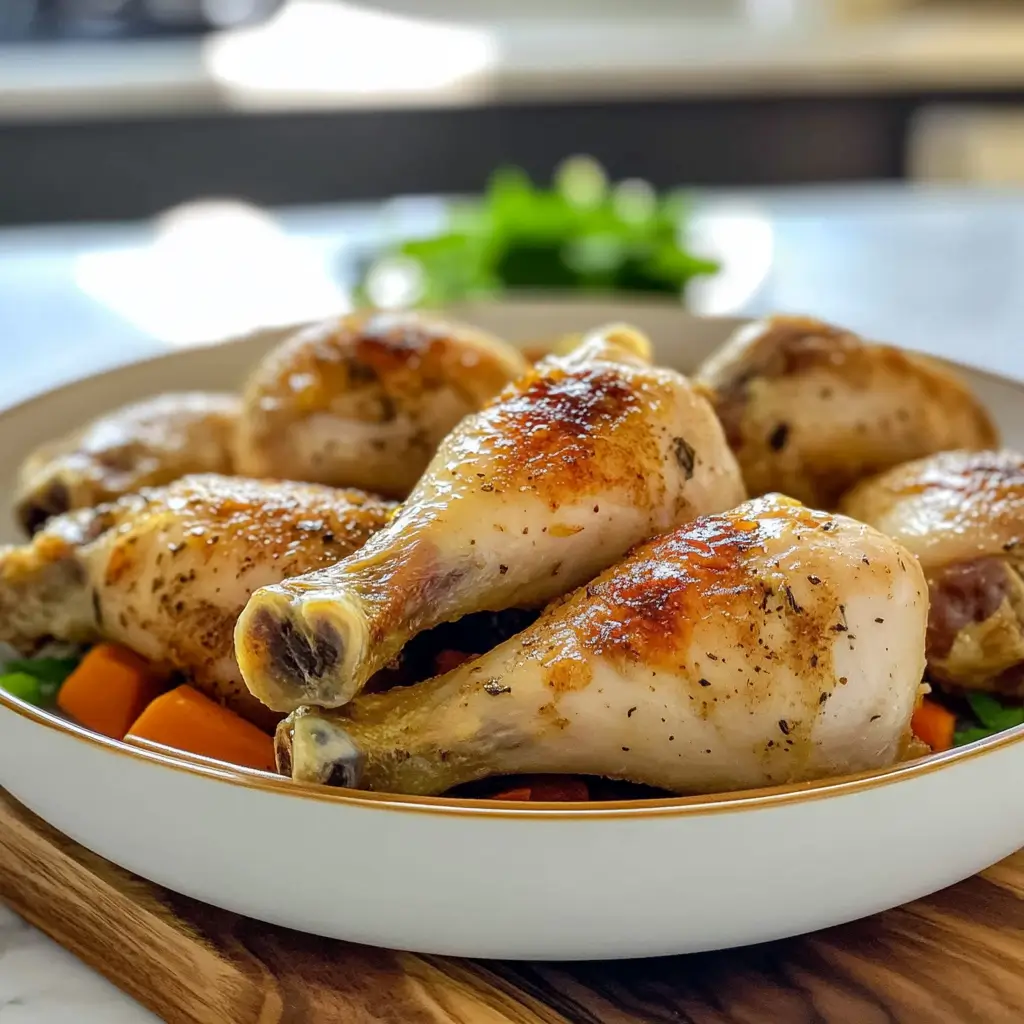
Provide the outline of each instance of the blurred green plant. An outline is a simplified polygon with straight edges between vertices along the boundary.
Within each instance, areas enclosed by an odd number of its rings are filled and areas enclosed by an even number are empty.
[[[677,194],[659,197],[648,183],[635,178],[610,186],[601,166],[590,157],[573,157],[560,165],[552,189],[537,188],[523,171],[516,168],[501,168],[492,177],[482,199],[452,205],[445,231],[432,237],[405,240],[375,262],[366,273],[356,293],[360,302],[380,306],[448,303],[459,300],[496,296],[507,290],[663,293],[682,296],[688,282],[696,276],[716,273],[720,265],[689,252],[683,243],[686,209],[684,198]]]

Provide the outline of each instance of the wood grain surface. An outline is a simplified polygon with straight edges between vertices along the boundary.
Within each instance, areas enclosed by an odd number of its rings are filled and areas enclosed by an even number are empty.
[[[171,1024],[599,1024],[678,1024],[832,1024],[839,1021],[860,1024],[997,1024],[1024,1020],[1024,851],[975,878],[929,898],[867,920],[800,938],[732,951],[652,960],[563,964],[476,962],[385,951],[324,940],[254,922],[161,890],[94,856],[0,793],[0,899]]]

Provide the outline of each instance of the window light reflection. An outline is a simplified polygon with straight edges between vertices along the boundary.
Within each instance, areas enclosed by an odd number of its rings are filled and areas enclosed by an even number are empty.
[[[330,266],[334,253],[305,240],[288,237],[269,214],[241,202],[206,200],[180,206],[157,220],[155,236],[150,245],[88,252],[77,258],[73,272],[79,288],[152,337],[178,346],[208,342],[267,326],[282,325],[337,313],[350,307],[346,294],[333,279]]]
[[[495,44],[486,30],[403,17],[330,0],[294,0],[263,25],[210,37],[204,44],[204,63],[215,81],[239,99],[248,91],[258,93],[262,102],[276,93],[285,98],[389,93],[420,93],[455,86],[480,74],[495,64]]]
[[[686,226],[687,243],[693,252],[720,261],[721,269],[716,275],[693,279],[687,290],[687,301],[693,312],[704,315],[728,315],[742,312],[766,282],[772,267],[774,251],[774,237],[771,224],[766,216],[755,208],[730,205],[710,206],[692,215]]]

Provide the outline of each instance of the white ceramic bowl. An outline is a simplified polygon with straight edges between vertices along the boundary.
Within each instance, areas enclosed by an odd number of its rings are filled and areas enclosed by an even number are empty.
[[[313,787],[188,756],[140,750],[100,737],[0,693],[0,784],[55,827],[121,866],[179,892],[255,918],[326,936],[417,951],[485,957],[575,959],[673,954],[774,939],[854,919],[920,897],[974,873],[1024,845],[1024,814],[1017,781],[1024,776],[1024,727],[926,760],[842,780],[715,797],[569,806],[395,797]],[[121,402],[156,391],[193,386],[232,387],[275,336],[262,335],[206,349],[186,351],[91,378],[28,402],[0,416],[0,500],[4,500],[21,454],[31,446]],[[626,318],[652,334],[661,361],[688,370],[732,329],[733,322],[695,320],[673,306],[499,304],[457,312],[510,338],[525,340]],[[1009,445],[1024,446],[1024,387],[965,370],[1001,425]]]

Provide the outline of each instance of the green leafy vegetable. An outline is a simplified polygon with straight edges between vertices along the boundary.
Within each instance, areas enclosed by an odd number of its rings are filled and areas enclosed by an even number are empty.
[[[971,693],[967,698],[973,712],[983,726],[998,731],[1010,728],[1024,723],[1024,706],[1006,706],[994,696],[984,693]]]
[[[685,206],[677,195],[659,198],[648,183],[634,179],[610,187],[600,165],[588,157],[575,157],[561,165],[553,189],[538,189],[520,169],[506,168],[495,172],[481,201],[453,206],[446,229],[434,237],[406,240],[369,270],[359,289],[360,299],[375,305],[404,305],[419,301],[434,304],[495,295],[507,289],[681,294],[690,278],[716,272],[719,264],[688,252],[681,239]]]
[[[971,727],[960,730],[957,730],[954,734],[954,746],[959,747],[996,734],[999,730],[980,727]]]
[[[11,659],[4,664],[0,676],[0,688],[30,703],[42,706],[53,702],[62,684],[78,664],[79,658],[57,658],[43,657],[35,659]]]
[[[15,659],[7,662],[4,667],[5,671],[26,673],[42,681],[58,685],[64,682],[79,663],[80,658],[37,658],[35,659]]]
[[[38,679],[24,672],[11,672],[0,676],[0,687],[14,696],[34,705],[41,705],[46,702],[42,685]]]
[[[979,725],[970,725],[957,731],[954,738],[955,745],[960,746],[995,734],[1020,725],[1024,724],[1024,705],[1006,705],[994,696],[984,693],[971,693],[966,697],[972,713]]]

